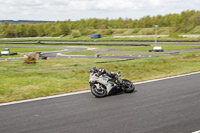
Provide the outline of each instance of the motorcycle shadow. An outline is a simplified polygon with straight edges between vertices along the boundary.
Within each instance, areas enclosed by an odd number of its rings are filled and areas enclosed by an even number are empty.
[[[120,95],[125,94],[132,94],[137,92],[137,90],[135,90],[131,93],[126,93],[123,91],[118,92],[114,92],[108,95],[107,97]]]

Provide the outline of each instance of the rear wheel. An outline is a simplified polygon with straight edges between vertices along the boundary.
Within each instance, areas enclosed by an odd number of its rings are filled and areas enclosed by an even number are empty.
[[[135,89],[135,85],[130,81],[126,79],[122,79],[122,84],[123,84],[122,88],[125,93],[132,93]]]
[[[91,91],[94,96],[98,98],[101,98],[106,96],[107,94],[106,87],[104,85],[97,83],[99,84],[95,84],[91,85]]]

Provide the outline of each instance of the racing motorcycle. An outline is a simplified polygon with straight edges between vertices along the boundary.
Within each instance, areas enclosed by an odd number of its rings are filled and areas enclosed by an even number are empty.
[[[135,89],[135,85],[130,81],[126,79],[120,79],[121,73],[120,71],[116,73],[112,72],[106,72],[105,69],[96,69],[96,67],[92,67],[90,70],[90,77],[89,82],[92,94],[96,97],[99,98],[104,97],[111,94],[119,92],[132,93]]]

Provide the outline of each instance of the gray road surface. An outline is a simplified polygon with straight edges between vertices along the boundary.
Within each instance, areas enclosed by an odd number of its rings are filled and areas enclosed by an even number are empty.
[[[193,75],[159,81],[136,85],[137,92],[129,94],[121,94],[99,99],[94,97],[91,93],[80,94],[76,95],[57,98],[39,101],[4,106],[0,106],[0,132],[3,133],[190,133],[194,131],[200,130],[200,74],[195,74]]]
[[[200,51],[200,48],[191,49],[179,50],[167,50],[166,49],[165,54],[154,54],[150,52],[146,51],[117,51],[113,50],[118,48],[114,48],[112,49],[101,49],[93,50],[94,52],[101,53],[130,53],[130,55],[132,56],[101,56],[101,58],[108,59],[115,59],[120,60],[135,59],[140,58],[153,57],[157,57],[166,55],[171,54],[178,54],[180,52],[187,52],[196,51]],[[64,55],[58,56],[59,53],[69,52],[78,51],[82,51],[87,50],[87,48],[81,47],[57,47],[39,46],[38,47],[32,46],[6,46],[9,48],[40,48],[57,49],[65,49],[63,50],[54,51],[46,52],[42,52],[43,54],[51,58],[95,58],[95,56],[79,56],[69,55],[71,56]],[[147,55],[131,55],[131,54],[135,54],[133,53],[150,53]],[[5,59],[8,60],[20,60],[25,58],[8,58],[10,59]],[[0,61],[6,60],[4,59],[0,59]],[[4,46],[0,46],[1,47],[6,47]]]
[[[76,51],[80,51],[87,50],[87,48],[81,47],[45,47],[47,46],[40,47],[42,46],[38,47],[32,46],[33,47],[29,46],[6,46],[9,48],[44,48],[61,49],[65,49],[63,50],[54,51],[46,52],[42,52],[44,56],[45,55],[46,55],[51,58],[95,58],[95,56],[82,56],[70,55],[66,55],[58,56],[57,57],[58,53],[71,52]],[[116,59],[121,60],[134,59],[138,58],[153,57],[163,56],[163,54],[150,54],[148,55],[140,55],[142,56],[135,55],[127,56],[129,55],[125,56],[101,56],[101,58],[108,59]],[[10,59],[5,59],[8,60],[20,60],[25,58],[8,58]],[[6,60],[4,59],[0,59],[0,61]],[[6,47],[4,46],[0,46],[1,47]],[[28,52],[27,54],[29,54]]]

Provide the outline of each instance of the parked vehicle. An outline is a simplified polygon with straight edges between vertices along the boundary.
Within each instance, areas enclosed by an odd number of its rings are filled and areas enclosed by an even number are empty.
[[[126,79],[120,79],[121,73],[120,71],[116,73],[112,72],[108,72],[108,74],[105,69],[96,69],[96,67],[92,67],[90,70],[90,78],[89,82],[92,94],[96,97],[100,98],[118,92],[132,93],[135,89],[135,85],[130,81]]]
[[[0,54],[1,55],[17,55],[19,53],[10,53],[10,49],[8,48],[4,48],[3,52],[2,50]]]
[[[161,46],[155,46],[155,48],[154,46],[152,50],[149,50],[149,52],[164,52],[164,51]]]

